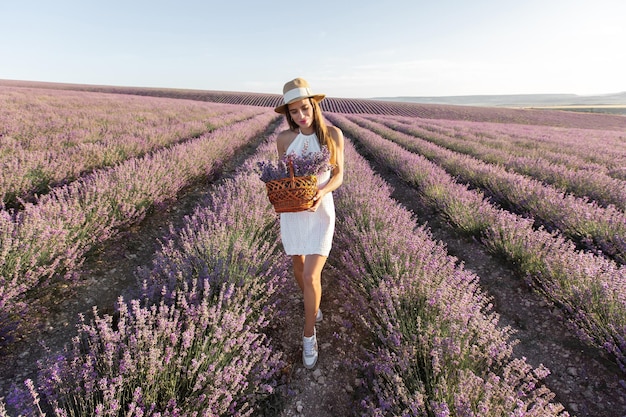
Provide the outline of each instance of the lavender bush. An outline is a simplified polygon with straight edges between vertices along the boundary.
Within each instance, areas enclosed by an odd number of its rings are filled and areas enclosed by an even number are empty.
[[[156,256],[152,269],[139,271],[140,285],[142,289],[141,297],[154,301],[171,298],[181,286],[196,285],[202,287],[205,282],[229,282],[240,286],[244,281],[250,288],[250,303],[259,311],[267,308],[269,296],[274,293],[274,288],[268,286],[274,282],[273,276],[282,274],[286,267],[284,262],[279,262],[281,251],[276,215],[269,210],[264,188],[256,176],[253,167],[259,160],[261,155],[268,155],[267,146],[262,146],[256,155],[243,164],[235,180],[226,180],[217,192],[211,195],[208,202],[189,217],[181,229],[172,231],[172,237],[165,240],[160,251]],[[273,134],[269,140],[275,139]]]
[[[533,370],[523,359],[511,358],[514,341],[510,340],[511,329],[498,327],[498,316],[492,312],[488,299],[479,289],[477,277],[455,264],[455,260],[446,254],[444,247],[433,240],[426,229],[417,227],[410,214],[391,199],[389,190],[380,178],[374,176],[367,164],[348,144],[346,150],[346,180],[337,193],[338,225],[336,247],[331,261],[345,281],[341,286],[350,309],[364,327],[371,329],[374,346],[364,346],[365,359],[353,361],[362,373],[364,383],[357,415],[428,416],[568,416],[560,404],[551,402],[555,395],[540,382],[549,373],[543,366]]]
[[[110,415],[202,415],[248,415],[257,396],[267,395],[272,392],[272,378],[280,367],[280,356],[274,353],[266,338],[259,332],[267,319],[262,315],[256,318],[250,317],[246,288],[234,289],[232,284],[215,289],[205,282],[204,292],[192,287],[179,292],[174,303],[142,306],[135,299],[127,305],[120,299],[119,321],[97,315],[94,324],[82,324],[69,352],[49,363],[41,374],[40,388],[59,416]],[[208,294],[217,291],[218,295]]]

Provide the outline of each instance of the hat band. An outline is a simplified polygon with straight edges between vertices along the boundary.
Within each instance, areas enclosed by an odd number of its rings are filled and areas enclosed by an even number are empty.
[[[313,96],[313,93],[310,88],[295,88],[284,93],[284,103],[287,104],[295,99],[300,98],[304,98]]]

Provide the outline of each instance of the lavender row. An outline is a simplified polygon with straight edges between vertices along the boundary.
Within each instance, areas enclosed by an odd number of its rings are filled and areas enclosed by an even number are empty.
[[[23,307],[22,296],[26,291],[39,289],[50,277],[71,278],[91,248],[113,236],[122,228],[140,221],[151,207],[173,197],[191,181],[208,175],[225,160],[233,156],[236,150],[264,131],[275,115],[267,112],[248,120],[221,128],[209,134],[144,157],[131,159],[108,170],[97,171],[84,178],[41,197],[34,203],[26,204],[24,210],[14,213],[0,211],[0,330],[8,329]]]
[[[581,162],[586,161],[592,164],[599,164],[609,168],[624,165],[617,162],[623,161],[626,156],[626,145],[624,138],[626,131],[626,124],[621,117],[622,123],[620,129],[613,129],[600,126],[590,129],[582,129],[570,126],[561,127],[504,123],[496,123],[473,120],[456,121],[446,120],[429,120],[414,118],[395,118],[406,123],[453,136],[466,137],[488,146],[501,147],[514,153],[519,151],[534,152],[538,155],[552,154],[570,155]]]
[[[337,124],[351,137],[356,138],[374,157],[390,167],[404,180],[418,189],[423,196],[425,202],[440,211],[445,218],[462,232],[478,237],[490,250],[503,256],[539,291],[562,310],[570,326],[582,340],[606,352],[615,359],[621,370],[626,372],[626,273],[626,267],[600,256],[577,250],[573,243],[556,234],[540,229],[534,229],[532,220],[518,216],[493,206],[478,192],[469,190],[467,186],[456,183],[446,171],[422,156],[412,153],[368,130],[360,127],[343,116],[333,116],[332,121]]]
[[[530,149],[538,140],[534,141],[530,138],[524,143],[525,148],[516,152],[512,151],[503,138],[488,146],[477,137],[483,134],[483,130],[471,130],[472,126],[468,125],[467,130],[463,131],[450,128],[446,130],[425,123],[421,121],[406,120],[402,122],[396,118],[380,117],[368,117],[368,119],[385,125],[397,131],[425,140],[454,151],[472,156],[487,163],[500,165],[513,172],[532,177],[546,184],[550,184],[563,191],[571,193],[580,197],[586,197],[604,207],[614,205],[622,211],[626,211],[626,181],[611,177],[607,168],[603,166],[598,170],[598,164],[585,164],[584,169],[580,165],[570,168],[571,164],[555,163],[543,157],[542,152]]]
[[[484,163],[475,158],[445,149],[430,142],[391,129],[383,125],[366,120],[357,116],[350,116],[351,120],[401,145],[410,151],[418,153],[441,166],[452,175],[475,186],[486,190],[491,198],[514,211],[533,218],[538,223],[551,230],[558,230],[582,246],[615,259],[622,264],[626,264],[626,214],[613,206],[603,207],[585,198],[578,198],[536,180],[514,173],[509,172],[500,166]]]
[[[4,204],[11,207],[18,206],[18,200],[32,200],[34,195],[48,191],[50,187],[70,182],[92,170],[114,165],[126,159],[139,156],[193,137],[197,137],[213,129],[260,114],[261,109],[153,98],[142,98],[91,93],[79,93],[55,90],[39,90],[2,88],[0,92],[0,166],[0,195]]]
[[[624,142],[626,123],[620,130],[611,130],[600,127],[593,129],[560,128],[496,123],[487,123],[468,121],[455,121],[394,118],[399,122],[416,127],[424,131],[467,139],[473,143],[479,143],[490,148],[504,150],[512,155],[543,159],[576,170],[583,170],[602,173],[615,179],[626,180],[626,149]]]
[[[626,149],[624,142],[626,123],[623,129],[618,130],[559,128],[535,126],[508,125],[465,121],[461,122],[439,120],[427,121],[418,119],[392,118],[397,122],[415,128],[429,136],[443,135],[458,138],[472,144],[479,144],[491,150],[499,150],[512,156],[543,160],[549,163],[563,166],[574,171],[593,172],[620,180],[626,180]]]
[[[23,388],[15,390],[6,400],[12,412],[32,415],[47,415],[38,410],[37,400],[52,407],[54,416],[103,416],[107,415],[158,416],[248,416],[257,410],[261,402],[274,391],[284,365],[281,352],[275,349],[265,333],[270,323],[281,313],[279,292],[291,274],[287,257],[277,255],[281,250],[276,216],[267,201],[262,183],[253,169],[256,163],[275,151],[275,132],[232,180],[227,180],[212,193],[210,200],[198,207],[179,230],[172,229],[153,259],[152,266],[138,270],[141,295],[129,301],[119,300],[118,318],[97,314],[92,322],[81,321],[77,335],[65,351],[50,357],[41,367],[37,384],[27,380]],[[8,416],[8,412],[0,409],[0,416]]]
[[[371,333],[375,344],[363,346],[365,359],[352,361],[360,372],[363,382],[357,415],[432,416],[468,415],[493,416],[568,416],[560,404],[551,402],[555,395],[540,382],[550,373],[544,366],[534,369],[523,359],[512,358],[511,329],[498,325],[498,315],[492,311],[487,296],[480,291],[477,277],[456,264],[443,245],[434,241],[426,228],[417,226],[410,213],[391,199],[389,186],[373,173],[367,162],[356,153],[352,146],[346,146],[346,180],[337,193],[338,225],[331,262],[339,270],[347,308]],[[328,119],[343,127],[347,126],[347,120],[334,115]],[[346,129],[347,136],[352,136],[353,129]]]

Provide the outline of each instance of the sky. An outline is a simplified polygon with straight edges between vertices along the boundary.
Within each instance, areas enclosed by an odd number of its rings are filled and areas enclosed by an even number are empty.
[[[626,0],[315,0],[309,1],[281,0],[0,0],[0,79],[106,85],[252,92],[281,94],[284,83],[298,76],[307,79],[315,93],[347,98],[513,94],[606,94],[626,91],[626,23]]]

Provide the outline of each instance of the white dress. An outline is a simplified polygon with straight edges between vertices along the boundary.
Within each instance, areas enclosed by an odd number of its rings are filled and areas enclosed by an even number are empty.
[[[315,212],[307,211],[280,214],[280,228],[282,244],[287,255],[301,255],[318,254],[328,257],[332,245],[335,223],[335,209],[332,193],[328,193],[323,198],[321,203]],[[294,152],[300,155],[308,141],[308,152],[316,152],[321,149],[315,133],[308,135],[299,133],[289,146],[286,153]],[[318,176],[318,186],[324,185],[330,180],[331,172],[327,171]]]

